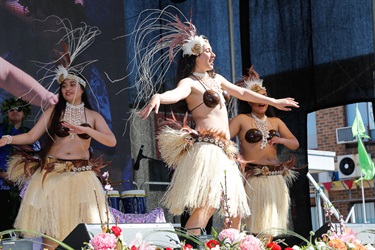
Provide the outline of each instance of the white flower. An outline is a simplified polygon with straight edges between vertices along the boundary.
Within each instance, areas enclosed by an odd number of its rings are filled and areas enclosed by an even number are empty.
[[[109,176],[109,172],[107,171],[103,173],[102,176],[104,178],[110,177]]]
[[[325,250],[330,248],[328,247],[327,246],[324,242],[323,242],[320,241],[316,243],[316,248],[319,250]]]
[[[301,250],[301,248],[299,246],[295,245],[291,248],[294,250]]]
[[[375,248],[375,247],[370,244],[366,244],[368,245],[365,245],[365,248],[368,250],[374,250]]]
[[[201,36],[191,36],[193,37],[188,37],[190,38],[184,41],[186,42],[182,45],[183,55],[183,56],[188,55],[193,55],[198,56],[203,52],[203,48],[206,43],[205,39]]]

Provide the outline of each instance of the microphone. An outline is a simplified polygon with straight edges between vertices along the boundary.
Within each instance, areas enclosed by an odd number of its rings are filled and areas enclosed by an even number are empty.
[[[135,170],[139,170],[141,158],[142,159],[144,158],[143,153],[144,145],[141,145],[141,146],[138,153],[136,160],[133,166],[134,171]]]

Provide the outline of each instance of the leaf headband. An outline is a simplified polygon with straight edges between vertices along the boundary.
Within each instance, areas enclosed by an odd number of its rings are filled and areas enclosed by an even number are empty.
[[[30,103],[20,98],[12,97],[11,98],[5,99],[2,104],[1,107],[1,112],[4,116],[10,109],[17,108],[22,108],[23,113],[24,111],[24,116],[27,117],[31,112],[31,108]]]

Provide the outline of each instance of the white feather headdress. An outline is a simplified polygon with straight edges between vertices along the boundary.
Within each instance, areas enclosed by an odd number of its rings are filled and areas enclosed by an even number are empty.
[[[170,5],[162,9],[148,9],[141,12],[134,26],[134,31],[124,36],[130,39],[129,44],[131,44],[134,55],[127,67],[128,74],[122,78],[114,80],[108,79],[113,82],[118,82],[131,76],[132,86],[123,88],[119,93],[130,88],[135,88],[136,95],[134,103],[134,109],[137,110],[141,104],[150,99],[153,94],[157,93],[165,81],[165,77],[176,55],[182,50],[184,55],[199,55],[203,50],[203,46],[206,42],[203,37],[197,35],[196,27],[192,23],[179,9]]]
[[[262,89],[262,90],[266,90],[266,89],[263,85],[263,79],[261,79],[259,78],[259,74],[254,70],[253,65],[252,65],[248,71],[248,76],[244,76],[243,78],[245,86],[244,87],[250,90],[257,92]]]
[[[45,21],[48,19],[56,19],[56,24],[58,28],[54,30],[48,30],[45,32],[63,32],[64,34],[57,44],[62,44],[62,51],[56,50],[55,51],[58,56],[57,59],[47,63],[39,62],[34,62],[40,67],[39,71],[46,71],[41,81],[48,81],[47,89],[49,89],[55,80],[60,84],[66,79],[76,80],[80,84],[85,87],[87,86],[88,82],[82,75],[83,70],[89,65],[98,60],[91,60],[75,64],[76,58],[94,42],[96,36],[102,32],[96,27],[92,27],[82,22],[80,27],[73,28],[71,22],[67,19],[61,19],[56,16],[49,16]]]

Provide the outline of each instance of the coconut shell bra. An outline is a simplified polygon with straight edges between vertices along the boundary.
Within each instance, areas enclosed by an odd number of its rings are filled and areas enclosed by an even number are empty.
[[[66,137],[70,135],[69,130],[69,128],[63,126],[62,123],[66,121],[60,121],[54,128],[56,136],[61,137]],[[81,139],[85,139],[86,140],[91,138],[90,135],[86,134],[77,134]],[[86,122],[87,123],[83,123],[79,125],[85,127],[90,127],[91,129],[91,125]],[[84,112],[85,116],[85,119],[87,122],[86,111]]]
[[[261,131],[259,129],[253,128],[247,131],[245,135],[245,140],[249,143],[256,143],[261,141],[263,136]],[[269,135],[267,139],[267,140],[271,140],[274,136],[280,137],[280,135],[278,131],[272,129],[270,130],[269,131]]]
[[[193,75],[201,84],[204,87],[205,91],[203,95],[203,102],[198,105],[189,111],[191,111],[191,112],[199,107],[203,104],[210,108],[213,108],[220,104],[222,99],[219,92],[212,89],[207,89],[205,85],[202,81],[202,80],[197,77],[194,75]],[[228,103],[230,99],[230,97],[229,93],[225,90],[221,90],[222,93],[221,94],[223,97],[225,101],[225,103]]]

